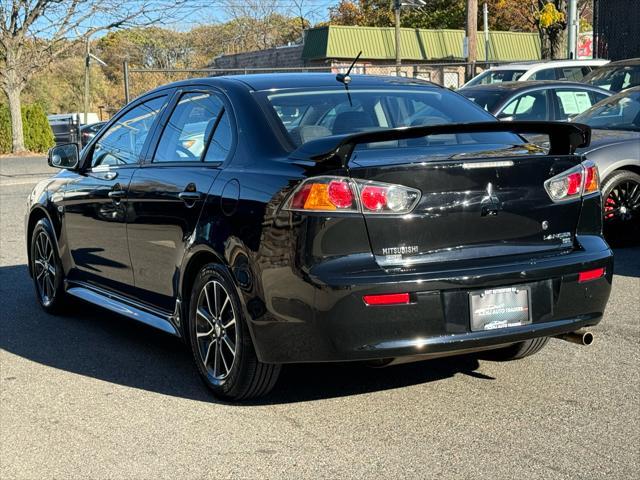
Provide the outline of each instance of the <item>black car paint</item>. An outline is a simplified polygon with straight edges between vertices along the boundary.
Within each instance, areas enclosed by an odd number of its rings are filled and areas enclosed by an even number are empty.
[[[117,177],[108,180],[86,170],[64,171],[36,187],[29,200],[28,232],[42,214],[52,220],[68,286],[81,285],[170,321],[177,335],[185,336],[182,305],[188,298],[194,275],[204,262],[216,261],[226,266],[237,285],[259,360],[274,363],[370,359],[421,354],[426,355],[496,346],[530,338],[568,332],[600,321],[609,295],[613,270],[612,253],[601,237],[600,194],[573,201],[567,208],[582,208],[572,249],[521,253],[495,250],[492,256],[388,267],[379,266],[371,244],[396,245],[403,240],[396,229],[376,229],[375,240],[363,215],[302,214],[281,210],[283,201],[300,180],[318,173],[347,176],[367,167],[320,167],[312,162],[291,161],[291,145],[281,131],[265,120],[265,107],[254,99],[253,89],[315,86],[332,83],[331,76],[302,75],[273,78],[266,76],[191,80],[159,90],[171,96],[188,89],[211,89],[224,94],[236,133],[233,151],[223,164],[155,166],[150,160],[159,135],[157,123],[143,151],[141,166],[117,168]],[[470,332],[466,299],[469,291],[491,287],[528,284],[542,306],[529,325],[492,332]],[[410,292],[412,303],[395,307],[366,307],[362,300],[364,293],[389,293]],[[606,276],[583,285],[577,282],[578,271],[605,266]],[[204,195],[191,207],[177,196],[192,184]],[[399,84],[403,80],[360,77],[363,85]],[[491,226],[476,221],[470,234],[480,234]],[[108,191],[121,189],[128,193],[122,199],[109,199]],[[557,157],[546,177],[560,172],[555,163],[576,161]],[[444,220],[437,226],[443,233],[455,225]],[[85,163],[95,139],[81,153]],[[165,247],[149,248],[150,242],[160,240]],[[410,175],[411,165],[398,168]],[[464,241],[462,231],[452,244]],[[150,94],[134,101],[130,106],[144,101]],[[470,187],[481,192],[482,182]]]

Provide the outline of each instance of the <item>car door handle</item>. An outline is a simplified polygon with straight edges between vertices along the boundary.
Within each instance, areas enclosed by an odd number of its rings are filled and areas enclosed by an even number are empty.
[[[112,190],[108,193],[108,197],[115,201],[118,201],[122,199],[126,196],[126,192],[124,190],[116,189]]]
[[[186,203],[192,203],[202,199],[203,195],[201,192],[193,191],[183,191],[178,194],[178,197],[184,201]]]

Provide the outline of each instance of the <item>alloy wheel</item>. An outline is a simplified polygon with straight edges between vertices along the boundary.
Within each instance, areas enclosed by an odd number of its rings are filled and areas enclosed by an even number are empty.
[[[236,314],[229,294],[220,282],[213,280],[205,284],[199,294],[197,302],[195,332],[198,351],[202,362],[209,375],[218,381],[224,380],[232,370],[236,358],[238,339],[238,332],[236,320]]]
[[[55,297],[56,273],[56,268],[53,245],[48,235],[44,231],[40,231],[35,239],[34,258],[34,273],[41,301],[44,306],[50,306]]]
[[[627,221],[638,215],[640,208],[640,184],[632,180],[626,180],[614,186],[605,200],[604,213],[604,220],[608,223]]]

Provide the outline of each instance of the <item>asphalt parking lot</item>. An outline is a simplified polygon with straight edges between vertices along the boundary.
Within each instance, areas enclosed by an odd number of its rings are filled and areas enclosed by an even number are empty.
[[[36,303],[27,269],[23,233],[25,199],[34,184],[51,173],[43,158],[0,158],[0,384],[1,388],[0,478],[286,478],[551,478],[636,478],[640,469],[640,247],[616,249],[616,272],[611,300],[603,322],[593,329],[597,339],[592,347],[582,347],[554,339],[540,354],[517,362],[500,363],[469,357],[448,358],[382,369],[339,365],[303,365],[286,367],[272,395],[260,401],[241,405],[221,404],[211,397],[199,380],[187,351],[179,341],[111,313],[79,304],[64,318],[45,315]]]

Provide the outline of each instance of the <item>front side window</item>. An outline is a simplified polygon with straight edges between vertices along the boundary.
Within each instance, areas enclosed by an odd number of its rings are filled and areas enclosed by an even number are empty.
[[[590,108],[595,102],[590,92],[583,90],[562,89],[555,91],[558,107],[558,120],[565,120],[574,117]]]
[[[131,109],[116,121],[97,141],[92,154],[92,167],[103,165],[127,165],[139,163],[141,152],[150,130],[159,113],[164,107],[166,103],[166,96],[160,96],[143,103]]]
[[[200,161],[206,145],[207,141],[213,132],[217,120],[223,108],[222,102],[215,94],[203,92],[189,92],[181,96],[165,127],[160,139],[153,161],[160,162]]]
[[[583,67],[577,66],[573,67],[561,67],[556,70],[557,78],[560,80],[576,81],[577,82],[581,81],[584,76],[589,73],[588,67],[582,66]]]
[[[539,90],[541,91],[532,92],[520,95],[507,104],[498,117],[502,119],[539,121],[543,121],[548,119],[547,94],[547,90]]]

